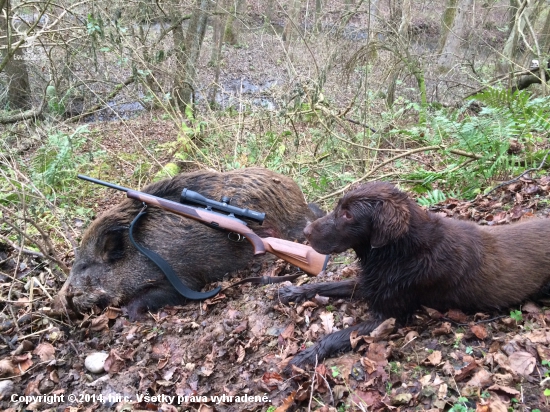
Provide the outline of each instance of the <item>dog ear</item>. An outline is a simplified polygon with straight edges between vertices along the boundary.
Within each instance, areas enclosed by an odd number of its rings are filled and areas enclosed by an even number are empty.
[[[390,197],[378,201],[371,216],[372,220],[372,230],[370,243],[372,248],[378,248],[395,241],[402,236],[408,231],[410,218],[410,212],[407,203],[401,200],[393,199]]]

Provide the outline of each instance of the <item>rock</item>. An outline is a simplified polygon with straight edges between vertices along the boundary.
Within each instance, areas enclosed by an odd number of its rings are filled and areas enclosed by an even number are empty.
[[[0,399],[3,399],[4,397],[8,397],[13,393],[14,389],[14,385],[13,381],[9,380],[3,380],[5,381],[0,381]]]
[[[89,372],[94,373],[100,373],[104,372],[104,363],[108,356],[108,354],[104,352],[96,352],[87,356],[84,363],[85,367]]]

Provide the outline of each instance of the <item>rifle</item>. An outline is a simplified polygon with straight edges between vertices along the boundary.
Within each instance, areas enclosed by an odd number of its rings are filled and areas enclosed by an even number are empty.
[[[209,199],[196,192],[184,188],[180,198],[180,203],[120,186],[79,174],[78,178],[114,189],[126,192],[128,198],[138,200],[147,205],[152,205],[176,214],[195,220],[213,228],[228,231],[228,239],[240,241],[244,238],[252,244],[254,251],[254,255],[263,255],[268,252],[298,267],[310,275],[316,275],[325,269],[329,256],[320,254],[309,246],[273,237],[262,238],[252,231],[243,220],[238,217],[255,221],[261,225],[265,217],[265,213],[239,208],[228,204],[228,199],[224,197],[221,202]],[[211,292],[203,293],[192,291],[183,284],[176,286],[175,282],[181,282],[174,273],[175,281],[165,270],[166,262],[156,262],[160,257],[153,252],[138,246],[133,239],[132,232],[133,225],[143,212],[143,210],[130,225],[130,239],[136,248],[154,261],[165,273],[173,285],[181,294],[190,299],[204,299],[216,291],[212,296],[219,292],[219,288]],[[205,206],[205,209],[182,204],[184,201]]]

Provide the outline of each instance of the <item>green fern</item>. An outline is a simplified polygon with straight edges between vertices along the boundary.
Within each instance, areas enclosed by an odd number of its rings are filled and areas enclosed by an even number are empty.
[[[446,191],[456,191],[460,196],[473,197],[484,189],[490,187],[495,179],[503,178],[520,173],[520,160],[527,164],[535,163],[540,156],[536,153],[527,155],[521,160],[517,155],[509,153],[510,140],[514,139],[527,143],[534,143],[536,136],[542,136],[550,131],[550,97],[531,99],[530,94],[524,91],[512,93],[506,90],[493,88],[485,91],[472,98],[485,105],[478,115],[469,115],[466,107],[450,113],[444,110],[437,111],[430,119],[430,126],[422,138],[429,144],[445,145],[446,152],[439,170],[435,171],[419,167],[407,176],[409,179],[420,180],[423,190],[417,189],[421,192],[431,188],[431,183],[435,181]],[[476,155],[475,159],[455,156],[456,149]]]

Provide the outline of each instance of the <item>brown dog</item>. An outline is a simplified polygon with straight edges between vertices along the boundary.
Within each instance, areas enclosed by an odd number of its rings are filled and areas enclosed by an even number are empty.
[[[350,350],[349,335],[354,330],[367,335],[383,318],[392,317],[404,319],[422,305],[444,311],[452,308],[467,311],[491,311],[517,304],[528,298],[541,294],[550,281],[550,219],[535,219],[511,225],[486,227],[470,222],[447,219],[423,210],[403,192],[389,183],[376,182],[364,185],[348,193],[341,199],[333,212],[306,227],[304,233],[314,249],[323,254],[338,253],[353,247],[360,261],[361,270],[358,282],[352,281],[324,284],[311,285],[305,294],[310,295],[318,293],[338,297],[349,296],[356,285],[356,294],[367,302],[376,319],[329,335],[312,347],[297,354],[290,363],[297,365],[311,364],[339,350]],[[299,296],[295,288],[288,288],[281,293],[284,300],[291,300]]]

